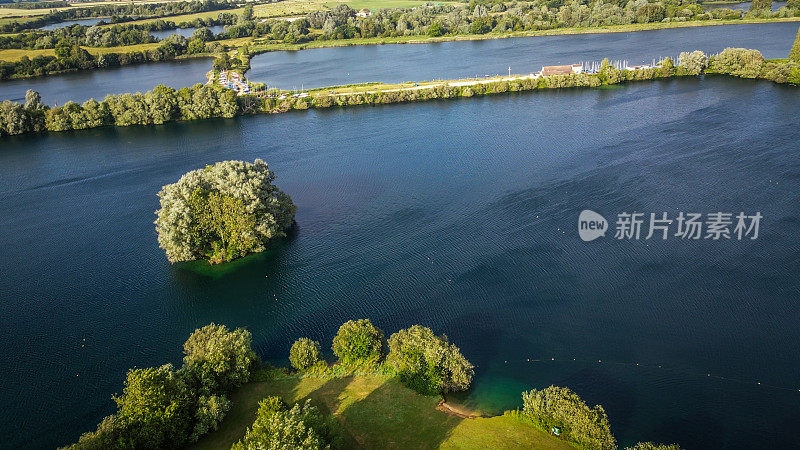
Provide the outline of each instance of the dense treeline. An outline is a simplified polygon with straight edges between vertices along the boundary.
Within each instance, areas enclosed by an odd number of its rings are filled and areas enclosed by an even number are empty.
[[[622,70],[614,68],[605,60],[599,73],[563,75],[536,78],[528,77],[512,80],[484,81],[462,86],[442,84],[420,89],[391,90],[359,93],[330,94],[322,90],[308,97],[267,98],[250,95],[237,96],[234,91],[215,86],[199,85],[178,90],[161,86],[145,94],[128,94],[109,96],[101,102],[90,100],[81,105],[74,103],[48,109],[38,104],[33,108],[7,101],[0,104],[0,136],[45,130],[58,131],[113,125],[121,126],[159,124],[176,120],[192,120],[252,113],[276,113],[313,108],[326,108],[339,106],[372,105],[431,100],[543,89],[578,87],[594,87],[631,81],[661,79],[670,77],[720,74],[744,78],[759,78],[781,83],[800,84],[800,44],[795,43],[794,59],[768,61],[756,50],[730,48],[710,57],[699,51],[681,54],[677,66],[671,59],[665,59],[659,67],[636,70]]]
[[[11,62],[0,61],[0,80],[16,77],[38,76],[55,73],[78,70],[87,70],[97,68],[108,68],[148,62],[154,62],[171,60],[182,55],[219,52],[222,48],[218,43],[212,42],[205,43],[201,38],[190,41],[180,35],[172,35],[161,41],[157,47],[144,51],[134,51],[126,53],[106,53],[95,56],[91,54],[85,49],[76,44],[72,44],[67,40],[60,40],[55,47],[55,56],[47,56],[41,55],[31,58],[24,56],[19,60]]]
[[[215,429],[230,408],[229,396],[232,391],[250,380],[252,375],[261,365],[252,347],[251,333],[243,329],[229,331],[226,326],[211,324],[194,331],[184,345],[183,366],[176,370],[170,363],[156,368],[132,369],[127,373],[122,395],[112,397],[117,405],[116,412],[102,420],[94,432],[84,434],[70,449],[180,448]]]
[[[225,1],[207,0],[201,1],[189,1],[158,3],[112,4],[83,8],[73,8],[61,10],[23,21],[13,21],[0,25],[0,33],[14,33],[29,29],[38,28],[49,24],[72,20],[104,17],[109,18],[106,23],[117,23],[149,18],[156,18],[195,13],[236,8],[236,4]]]
[[[431,329],[417,324],[392,334],[387,341],[383,331],[371,323],[369,319],[350,320],[342,325],[334,338],[331,349],[338,358],[336,365],[331,367],[320,358],[320,344],[307,338],[299,338],[291,347],[289,357],[292,367],[301,372],[318,375],[352,373],[382,373],[394,376],[410,388],[424,395],[437,395],[469,389],[474,375],[474,367],[461,353],[458,347],[450,343],[446,336],[436,336]]]
[[[31,0],[29,1],[19,1],[4,3],[0,1],[0,7],[19,9],[47,9],[68,7],[72,5],[65,1],[41,1]]]
[[[120,24],[108,26],[95,25],[90,27],[76,24],[51,30],[34,30],[0,37],[0,49],[53,49],[58,44],[66,41],[70,44],[93,47],[114,47],[149,43],[158,41],[149,32],[154,31],[170,30],[178,28],[203,28],[218,25],[234,25],[238,20],[236,15],[225,13],[219,13],[217,18],[198,18],[188,22],[183,22],[179,25],[173,22],[160,19],[142,24]],[[214,40],[218,37],[206,30],[196,37],[201,37],[205,42]]]
[[[263,36],[286,43],[299,43],[316,40],[325,40],[422,35],[434,36],[497,33],[544,30],[568,27],[592,27],[646,23],[697,20],[784,17],[800,16],[800,0],[793,0],[773,14],[771,5],[746,12],[723,8],[706,11],[693,0],[590,0],[586,1],[544,0],[506,2],[499,0],[472,0],[469,4],[460,6],[427,4],[416,8],[393,8],[374,11],[368,18],[357,18],[353,9],[346,5],[339,5],[329,10],[310,13],[306,18],[291,22],[272,20],[247,25],[245,35]]]

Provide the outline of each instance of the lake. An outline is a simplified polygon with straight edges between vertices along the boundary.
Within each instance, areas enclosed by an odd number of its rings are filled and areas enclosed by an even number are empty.
[[[94,25],[101,21],[107,19],[99,18],[90,18],[88,19],[79,19],[49,24],[41,27],[38,29],[45,30],[51,30],[70,26],[75,25],[80,25],[89,27]]]
[[[789,23],[748,24],[669,29],[624,33],[549,36],[473,41],[456,41],[431,44],[377,45],[314,49],[291,52],[271,52],[252,57],[248,79],[284,89],[298,89],[377,81],[391,83],[437,79],[448,79],[500,74],[507,74],[509,65],[512,73],[521,74],[539,71],[543,65],[569,64],[584,61],[608,59],[628,60],[632,64],[651,63],[653,59],[669,56],[675,59],[681,51],[703,50],[708,53],[716,53],[727,47],[757,48],[768,58],[785,58],[797,33],[798,22]]]
[[[642,440],[680,443],[685,448],[798,448],[800,436],[792,430],[800,420],[798,370],[800,274],[798,267],[800,214],[799,91],[767,82],[709,78],[639,83],[609,89],[549,91],[447,101],[256,116],[151,127],[111,128],[6,138],[0,149],[0,271],[4,357],[0,363],[0,430],[8,447],[48,448],[69,443],[113,411],[112,393],[120,392],[126,369],[180,362],[182,344],[194,328],[213,322],[250,329],[260,356],[276,364],[286,364],[290,342],[303,335],[319,341],[326,350],[340,323],[367,316],[388,333],[419,322],[449,336],[478,368],[473,391],[457,400],[490,413],[520,406],[520,391],[554,384],[572,387],[590,404],[603,404],[622,445]],[[186,172],[223,159],[266,159],[278,175],[276,182],[297,203],[297,232],[265,253],[225,266],[168,263],[157,244],[153,223],[158,190]],[[577,235],[577,216],[582,209],[593,209],[613,222],[620,212],[744,212],[764,215],[758,240],[615,240],[612,235],[585,243]]]
[[[177,29],[157,31],[151,31],[150,34],[160,40],[164,39],[168,37],[173,34],[177,34],[185,37],[189,39],[198,28],[177,28]],[[219,25],[217,26],[213,26],[207,27],[216,35],[224,31],[224,25]]]
[[[211,69],[211,59],[206,58],[187,59],[127,66],[109,69],[67,73],[52,76],[0,81],[0,100],[11,100],[23,103],[26,90],[31,89],[38,91],[42,96],[43,102],[51,105],[56,104],[62,105],[68,101],[82,102],[90,98],[101,99],[110,94],[147,92],[160,83],[177,88],[206,82],[205,74]]]
[[[798,22],[789,23],[751,24],[668,29],[641,32],[553,36],[475,41],[446,42],[433,44],[377,45],[314,49],[292,52],[272,52],[256,56],[251,61],[252,68],[247,75],[249,79],[285,89],[318,87],[375,81],[396,82],[469,77],[507,73],[510,65],[513,73],[528,73],[540,70],[542,65],[563,64],[606,58],[627,60],[632,64],[649,62],[662,56],[676,57],[682,51],[700,49],[709,52],[718,52],[729,46],[759,49],[768,58],[786,57],[797,32]],[[39,91],[45,102],[62,104],[70,100],[81,102],[93,97],[98,99],[110,94],[148,91],[160,83],[178,88],[205,81],[205,75],[212,67],[209,59],[186,60],[124,67],[99,71],[77,72],[60,75],[20,80],[0,81],[0,101],[8,99],[20,101],[28,88]]]

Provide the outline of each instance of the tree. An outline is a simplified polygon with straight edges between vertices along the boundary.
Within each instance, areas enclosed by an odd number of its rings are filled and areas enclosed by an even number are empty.
[[[28,89],[25,95],[25,109],[31,110],[32,109],[38,109],[42,106],[41,103],[41,97],[39,93],[35,91]]]
[[[795,62],[800,64],[800,29],[799,27],[797,35],[789,54],[789,59]]]
[[[293,367],[298,370],[305,370],[320,361],[320,344],[317,342],[307,338],[300,338],[291,346],[289,358],[292,366]]]
[[[754,50],[739,48],[727,48],[720,53],[714,56],[709,63],[710,68],[719,73],[731,75],[746,78],[755,78],[759,76],[765,64],[763,56],[758,50]]]
[[[187,261],[209,257],[214,262],[226,261],[245,254],[264,251],[269,241],[286,235],[286,230],[293,224],[296,208],[290,197],[272,184],[275,176],[266,163],[259,159],[252,163],[237,161],[226,161],[187,173],[178,182],[163,187],[159,194],[162,208],[157,211],[158,218],[155,222],[159,244],[165,251],[169,262]],[[179,90],[178,95],[189,95],[191,108],[184,112],[184,118],[225,116],[235,102],[235,94],[230,91],[230,95],[222,97],[224,101],[220,103],[215,90],[207,86],[191,91]]]
[[[180,446],[186,439],[188,434],[189,418],[188,409],[190,404],[187,396],[185,384],[171,366],[168,364],[157,368],[133,369],[128,372],[122,396],[114,398],[118,408],[116,417],[128,431],[122,440],[135,448],[174,448]]]
[[[241,385],[249,380],[253,369],[258,363],[258,359],[252,348],[252,339],[249,332],[241,328],[230,332],[224,325],[217,325],[213,323],[197,330],[191,335],[184,345],[183,369],[190,376],[195,388],[200,392],[209,393],[226,392]]]
[[[602,450],[611,450],[616,449],[616,441],[611,433],[607,415],[601,406],[597,405],[593,408],[589,408],[581,398],[568,388],[551,386],[542,390],[533,390],[522,393],[523,405],[523,415],[548,430],[554,427],[559,428],[562,436],[586,448]]]
[[[384,336],[383,331],[373,325],[369,319],[350,320],[341,326],[333,340],[332,350],[337,357],[339,357],[341,363],[348,365],[355,365],[375,363],[379,362],[383,355],[383,340]]]
[[[444,34],[444,30],[439,22],[434,22],[429,28],[429,33],[428,31],[429,36],[434,37],[442,36]]]
[[[403,382],[416,391],[428,395],[432,395],[469,389],[474,373],[473,366],[461,353],[455,345],[450,344],[446,336],[436,336],[431,329],[419,325],[415,325],[410,328],[398,331],[389,338],[389,354],[387,358],[387,364],[397,372]]]
[[[301,449],[310,450],[330,448],[332,434],[325,420],[308,399],[303,405],[297,404],[287,410],[280,399],[276,397],[268,397],[260,402],[255,422],[247,431],[244,438],[232,446],[232,450],[261,449]]]
[[[631,447],[626,447],[625,450],[682,450],[678,444],[657,444],[650,442],[640,442]]]
[[[214,395],[210,396],[201,396],[197,402],[197,407],[194,416],[195,425],[191,435],[188,441],[195,442],[201,437],[208,433],[217,429],[220,423],[230,409],[232,403],[223,395]]]
[[[749,8],[749,11],[757,11],[766,10],[770,12],[772,11],[772,0],[753,0]]]
[[[690,74],[697,75],[701,74],[705,70],[708,65],[708,57],[702,51],[696,50],[690,53],[685,51],[679,54],[678,65],[686,69]]]

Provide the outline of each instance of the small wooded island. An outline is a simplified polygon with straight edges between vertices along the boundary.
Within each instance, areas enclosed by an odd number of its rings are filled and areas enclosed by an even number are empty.
[[[159,245],[164,249],[169,262],[178,262],[205,259],[214,264],[228,261],[265,250],[270,239],[286,236],[286,231],[294,222],[296,207],[289,196],[273,185],[275,175],[264,161],[257,159],[252,163],[240,161],[224,161],[185,174],[175,183],[164,186],[159,193],[161,209],[155,212],[159,216],[155,222]]]

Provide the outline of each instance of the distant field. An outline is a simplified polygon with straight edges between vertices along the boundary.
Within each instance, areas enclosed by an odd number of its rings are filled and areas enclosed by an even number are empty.
[[[437,5],[458,3],[459,2],[445,1],[434,1],[406,0],[348,0],[350,1],[336,2],[325,2],[330,8],[338,4],[346,4],[357,10],[365,8],[372,10],[388,8],[410,8],[418,6],[425,3],[432,3]]]
[[[254,15],[259,18],[297,16],[316,11],[329,9],[334,7],[339,4],[346,4],[355,9],[360,9],[365,8],[373,10],[387,8],[405,7],[408,8],[418,6],[426,2],[423,0],[349,0],[338,2],[333,2],[325,0],[286,0],[276,3],[255,6]],[[458,2],[444,1],[442,2],[430,2],[437,4],[450,4]]]
[[[288,402],[302,401],[308,397],[323,412],[334,415],[343,426],[345,448],[403,449],[462,448],[521,449],[574,449],[567,444],[514,417],[502,416],[487,418],[462,419],[435,409],[439,398],[418,395],[395,380],[384,376],[368,375],[342,378],[309,378],[287,377],[270,381],[249,383],[232,395],[232,408],[217,431],[205,436],[192,449],[213,449],[228,448],[242,437],[255,418],[258,401],[269,395],[278,395]]]

